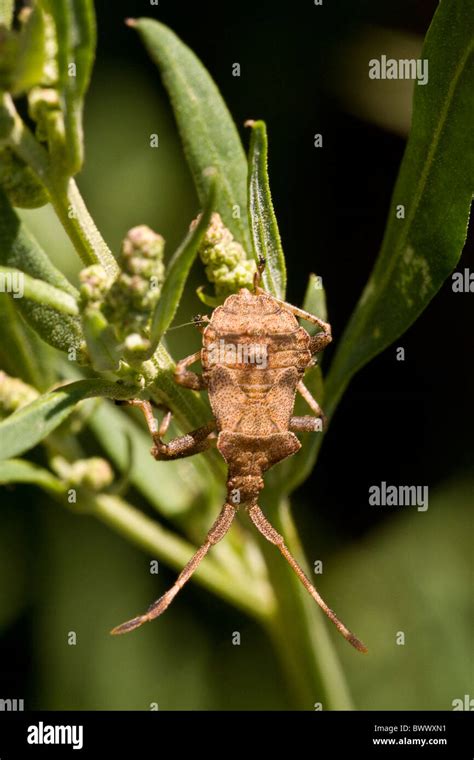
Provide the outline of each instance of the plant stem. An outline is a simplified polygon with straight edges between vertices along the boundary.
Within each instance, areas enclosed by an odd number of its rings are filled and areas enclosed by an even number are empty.
[[[77,251],[85,263],[100,263],[111,277],[115,277],[118,273],[119,269],[114,257],[101,235],[90,215],[74,179],[70,177],[66,192],[59,191],[53,195],[50,190],[52,203],[63,226]]]
[[[270,578],[277,600],[277,606],[273,615],[266,623],[266,628],[280,658],[288,678],[289,687],[293,689],[296,707],[303,710],[314,710],[319,702],[324,710],[345,710],[352,709],[351,699],[342,669],[326,629],[323,614],[302,586],[292,569],[285,561],[275,546],[263,540],[262,545]],[[287,546],[301,565],[305,567],[301,547],[291,515],[288,501],[282,500],[275,511],[276,498],[272,505],[271,495],[267,493],[261,502],[273,507],[267,511],[275,528],[284,536]]]
[[[74,179],[55,175],[47,150],[39,143],[20,117],[10,96],[4,93],[2,101],[3,119],[10,120],[11,130],[3,142],[33,170],[48,192],[52,204],[65,230],[85,265],[101,264],[112,277],[118,273],[118,265],[90,215],[80,194]]]

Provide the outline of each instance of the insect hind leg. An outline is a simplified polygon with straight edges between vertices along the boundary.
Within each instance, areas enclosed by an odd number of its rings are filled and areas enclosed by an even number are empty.
[[[301,582],[309,593],[347,641],[359,651],[364,653],[367,652],[367,647],[341,622],[333,611],[329,608],[305,574],[286,546],[283,538],[270,523],[265,516],[258,505],[254,503],[247,510],[251,520],[265,539],[276,546],[295,572]]]
[[[192,576],[212,546],[217,543],[226,535],[232,523],[238,507],[225,503],[218,517],[209,531],[205,541],[188,562],[179,575],[172,587],[162,596],[150,606],[147,612],[128,621],[114,628],[111,633],[115,635],[127,633],[139,627],[144,623],[152,620],[162,614],[168,607],[178,593]]]

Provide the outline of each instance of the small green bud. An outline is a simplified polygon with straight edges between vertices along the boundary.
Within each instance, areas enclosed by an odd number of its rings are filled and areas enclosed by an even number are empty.
[[[78,460],[72,463],[60,456],[57,456],[52,459],[51,464],[52,468],[56,473],[68,486],[77,487],[83,487],[98,493],[112,484],[114,477],[113,471],[109,463],[104,459],[96,457]]]
[[[46,117],[49,112],[60,110],[60,100],[59,93],[57,90],[47,87],[39,87],[39,86],[32,89],[28,96],[29,116],[37,122]]]
[[[123,242],[118,262],[122,270],[110,288],[104,302],[103,311],[109,321],[114,324],[118,336],[132,352],[138,351],[140,340],[145,347],[152,315],[159,297],[164,279],[165,271],[163,260],[164,239],[144,224],[130,230]]]
[[[30,116],[36,123],[36,137],[41,142],[47,143],[49,151],[64,171],[66,171],[67,159],[67,150],[66,129],[64,115],[61,109],[61,102],[59,92],[54,89],[46,87],[35,87],[29,92],[28,99]]]
[[[206,275],[209,281],[214,283],[217,296],[226,296],[243,287],[251,288],[256,270],[255,261],[246,258],[245,250],[239,242],[235,240],[229,229],[225,227],[219,214],[215,211],[212,215],[210,224],[202,240],[199,251],[200,258],[205,266]],[[193,224],[197,223],[197,219]]]
[[[0,414],[4,413],[8,415],[20,408],[34,401],[39,395],[38,391],[34,388],[28,385],[18,378],[14,378],[8,375],[4,372],[0,370]]]
[[[133,333],[125,337],[124,344],[126,351],[132,354],[134,353],[139,354],[143,352],[148,350],[150,343],[146,338],[137,333]]]
[[[92,265],[80,271],[80,303],[79,303],[89,359],[93,367],[98,371],[115,370],[119,367],[120,355],[119,347],[114,328],[107,320],[102,310],[103,302],[112,284],[112,280],[101,265]]]
[[[84,308],[87,305],[101,305],[112,283],[111,279],[104,268],[100,265],[95,264],[88,267],[82,270],[79,275],[80,283],[80,290],[81,304]]]

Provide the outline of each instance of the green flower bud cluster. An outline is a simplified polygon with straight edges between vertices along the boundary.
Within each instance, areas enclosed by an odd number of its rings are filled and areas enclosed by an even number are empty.
[[[138,343],[138,338],[147,338],[150,320],[159,297],[164,278],[165,270],[163,261],[164,239],[144,224],[130,230],[123,242],[120,256],[118,260],[121,271],[108,292],[103,305],[103,311],[107,319],[114,324],[120,340],[134,344]]]
[[[11,377],[4,372],[0,370],[0,416],[7,415],[28,404],[35,400],[39,396],[39,392],[19,379]]]
[[[104,268],[100,265],[91,265],[80,272],[80,292],[82,307],[86,306],[100,308],[105,298],[112,283]]]
[[[72,463],[60,456],[57,456],[52,459],[51,464],[52,468],[55,472],[68,486],[75,487],[83,487],[95,492],[99,492],[111,485],[114,478],[114,474],[110,465],[106,460],[99,457],[94,457],[78,460]]]
[[[215,212],[212,215],[210,224],[202,240],[199,251],[200,258],[205,266],[206,275],[209,281],[214,283],[216,295],[225,297],[243,287],[251,288],[256,270],[256,264],[254,260],[247,259],[245,251],[241,244],[235,240],[231,232],[224,224],[219,214]]]
[[[140,359],[140,354],[149,348],[149,329],[153,313],[160,295],[165,273],[163,259],[164,239],[144,224],[130,230],[123,242],[118,262],[121,271],[115,280],[111,279],[100,264],[91,266],[81,271],[80,303],[88,349],[93,366],[101,370],[116,370],[121,355],[126,360]]]

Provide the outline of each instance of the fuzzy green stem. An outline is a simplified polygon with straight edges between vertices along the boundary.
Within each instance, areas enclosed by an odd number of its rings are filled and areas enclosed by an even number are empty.
[[[31,168],[47,189],[52,204],[65,230],[85,265],[101,264],[112,277],[118,273],[117,263],[97,228],[87,209],[74,180],[57,176],[53,168],[47,151],[36,139],[20,117],[10,96],[4,93],[1,108],[4,121],[10,120],[10,130],[2,142],[13,150],[15,154]]]

